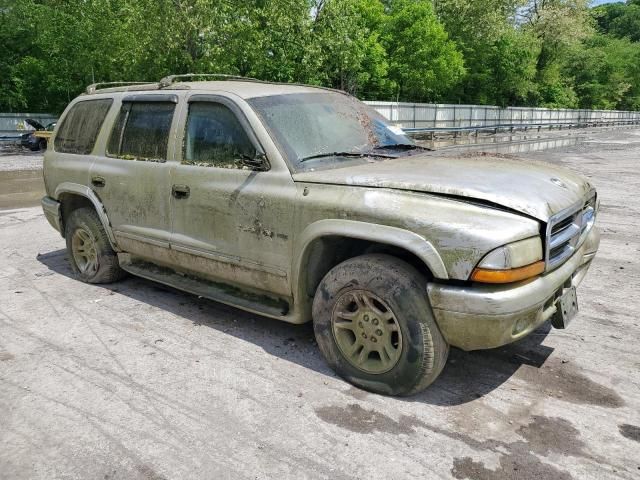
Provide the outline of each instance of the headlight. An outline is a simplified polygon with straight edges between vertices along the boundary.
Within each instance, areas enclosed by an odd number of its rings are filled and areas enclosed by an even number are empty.
[[[532,237],[527,239],[511,243],[493,250],[485,256],[474,270],[471,276],[472,281],[487,283],[509,283],[519,281],[539,275],[544,271],[545,265],[543,260],[542,243],[540,237]]]

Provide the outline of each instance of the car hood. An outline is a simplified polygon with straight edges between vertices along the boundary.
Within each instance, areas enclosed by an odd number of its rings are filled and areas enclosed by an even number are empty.
[[[28,118],[27,117],[24,121],[31,126],[36,130],[45,130],[45,128],[41,123],[36,120]]]
[[[432,156],[427,154],[326,170],[300,172],[293,175],[295,181],[302,182],[399,189],[473,199],[492,203],[520,212],[545,222],[554,214],[582,200],[593,187],[582,177],[562,168],[546,163],[493,156],[477,156],[453,158]]]

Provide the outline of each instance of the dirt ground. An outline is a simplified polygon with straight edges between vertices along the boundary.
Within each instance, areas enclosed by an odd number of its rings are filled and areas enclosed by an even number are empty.
[[[520,342],[499,349],[467,353],[454,349],[442,376],[424,393],[404,399],[367,394],[336,377],[321,359],[309,325],[293,326],[268,320],[136,278],[107,286],[86,285],[74,280],[66,259],[64,240],[46,222],[39,207],[0,210],[0,479],[362,479],[428,478],[550,480],[640,478],[640,262],[640,130],[599,133],[568,149],[525,154],[521,157],[558,163],[589,176],[600,193],[602,205],[598,223],[602,231],[601,249],[583,285],[578,290],[581,312],[565,332],[544,327]]]

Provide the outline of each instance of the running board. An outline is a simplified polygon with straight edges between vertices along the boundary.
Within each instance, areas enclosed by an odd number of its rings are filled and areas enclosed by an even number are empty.
[[[119,253],[118,257],[121,268],[134,275],[150,280],[218,302],[257,314],[286,321],[289,310],[289,303],[285,300],[246,291],[234,286],[199,278],[188,274],[182,274],[171,269],[138,259],[126,254]]]

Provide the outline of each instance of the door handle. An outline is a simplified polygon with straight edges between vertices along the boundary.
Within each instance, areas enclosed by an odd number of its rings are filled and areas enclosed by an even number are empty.
[[[104,187],[106,183],[105,179],[102,177],[98,176],[94,176],[93,178],[92,176],[91,182],[94,186],[99,187]]]
[[[172,188],[172,195],[177,199],[181,199],[188,198],[190,194],[190,189],[188,186],[184,185],[173,185]]]

